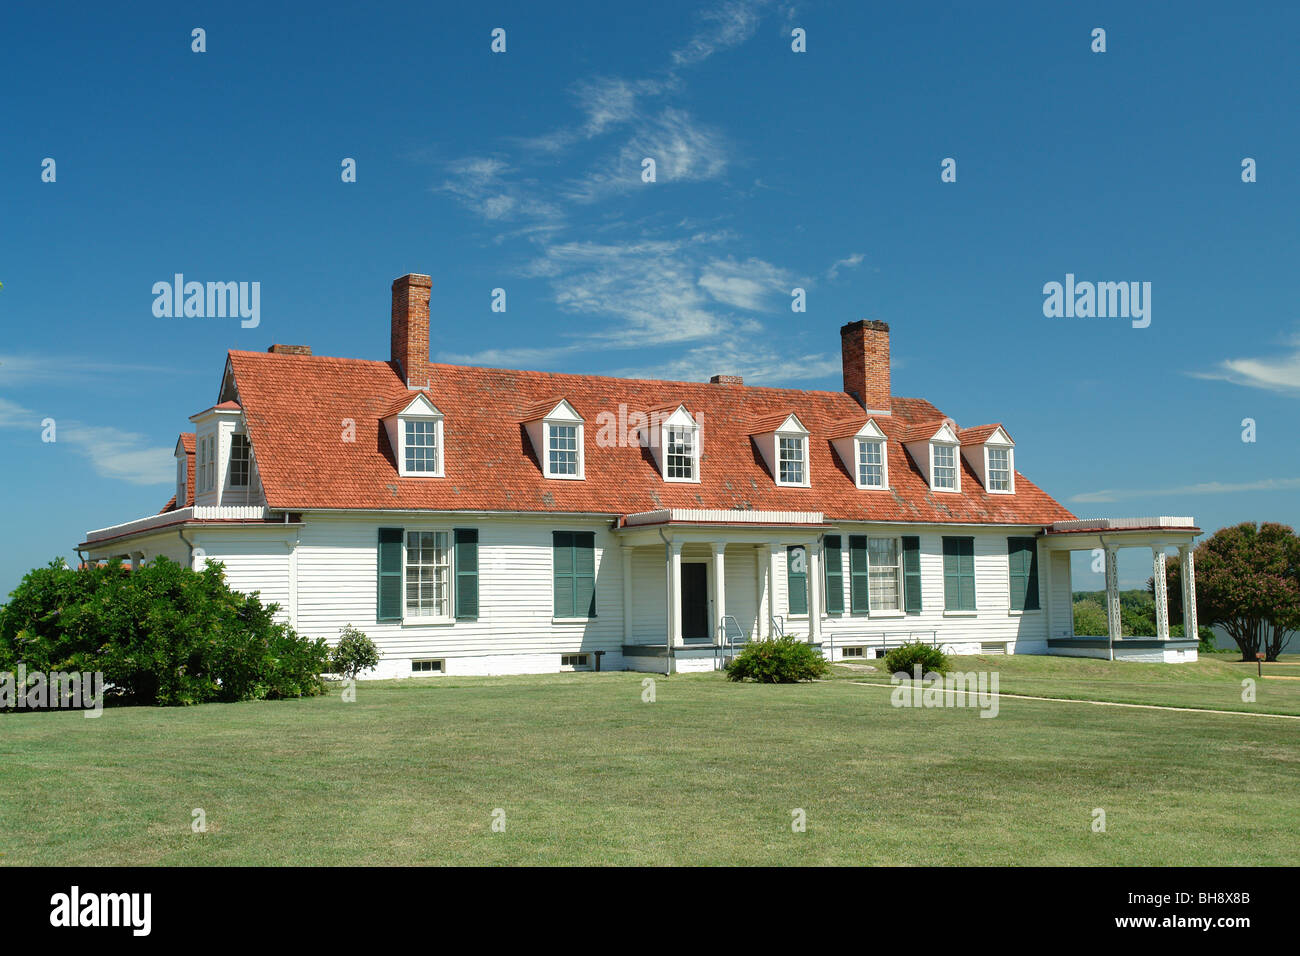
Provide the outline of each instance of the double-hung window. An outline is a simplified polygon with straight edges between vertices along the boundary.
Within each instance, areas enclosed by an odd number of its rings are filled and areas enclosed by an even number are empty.
[[[695,480],[695,438],[694,429],[687,427],[666,427],[666,455],[667,479]]]
[[[246,487],[249,483],[251,456],[251,446],[246,435],[235,433],[232,437],[231,451],[230,482],[233,487]]]
[[[549,466],[549,474],[553,476],[579,475],[578,427],[575,425],[559,424],[548,424]]]
[[[933,451],[933,481],[935,489],[957,490],[957,447],[953,445],[935,444],[931,446]]]
[[[805,439],[801,437],[788,437],[778,436],[778,472],[780,484],[801,485],[805,483]]]
[[[884,488],[884,443],[880,441],[873,441],[863,440],[858,442],[858,484],[865,488]]]
[[[434,420],[416,419],[409,419],[404,422],[405,430],[405,466],[407,472],[422,473],[435,473],[440,470],[438,466],[439,450],[437,442],[438,422]]]
[[[874,611],[896,611],[900,609],[900,584],[901,580],[898,542],[897,538],[882,538],[872,537],[867,540],[870,598],[870,608]]]
[[[450,618],[450,555],[448,545],[448,533],[443,531],[409,531],[406,540],[405,617]]]
[[[1010,449],[989,447],[987,451],[987,461],[988,491],[1007,492],[1011,490],[1011,478]]]

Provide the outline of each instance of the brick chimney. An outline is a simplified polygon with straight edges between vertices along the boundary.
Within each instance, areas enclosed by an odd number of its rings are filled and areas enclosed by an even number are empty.
[[[425,388],[429,385],[430,343],[430,303],[432,280],[429,275],[409,274],[394,280],[392,287],[391,332],[391,361],[395,363],[409,388]]]
[[[718,374],[710,377],[709,381],[711,384],[730,385],[743,385],[743,377],[735,375]]]
[[[889,325],[880,320],[861,320],[841,326],[843,381],[844,390],[855,398],[868,412],[889,414],[891,409]]]
[[[276,354],[288,354],[310,356],[313,354],[310,346],[300,345],[274,344],[268,348],[268,352]]]

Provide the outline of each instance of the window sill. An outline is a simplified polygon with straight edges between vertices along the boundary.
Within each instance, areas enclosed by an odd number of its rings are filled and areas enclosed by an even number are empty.
[[[942,613],[944,617],[974,617],[978,616],[978,610],[946,610]]]
[[[566,625],[587,624],[597,619],[594,616],[592,617],[558,618],[552,617],[552,625]]]
[[[456,619],[448,617],[409,617],[401,619],[401,626],[406,627],[446,627],[456,624]]]
[[[882,610],[878,611],[870,611],[867,616],[870,618],[901,618],[906,616],[906,612],[901,610]]]

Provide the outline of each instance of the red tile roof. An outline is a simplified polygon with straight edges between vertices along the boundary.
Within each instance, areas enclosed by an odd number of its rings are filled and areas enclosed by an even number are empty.
[[[1072,514],[1018,473],[1015,495],[987,495],[969,468],[960,493],[931,493],[919,471],[897,439],[888,442],[890,491],[859,491],[834,453],[827,435],[830,425],[866,415],[846,393],[630,379],[433,364],[430,368],[435,405],[444,413],[445,478],[399,478],[381,417],[407,389],[389,362],[234,351],[229,356],[269,507],[276,510],[353,509],[409,509],[628,514],[669,507],[822,511],[828,519],[911,522],[1042,524],[1073,518]],[[701,483],[664,483],[650,453],[633,438],[620,447],[598,447],[601,414],[617,417],[619,408],[654,408],[685,402],[701,424]],[[539,407],[556,405],[565,397],[591,426],[585,432],[585,481],[554,480],[543,477],[523,423]],[[810,431],[810,488],[777,487],[750,435],[753,422],[782,421],[792,410]],[[876,419],[891,437],[916,422],[941,422],[942,413],[927,401],[893,397],[891,416]],[[356,422],[355,441],[345,441],[347,418]]]
[[[958,434],[961,445],[982,445],[996,431],[1001,427],[1005,433],[1005,428],[999,423],[961,429]]]
[[[943,425],[945,420],[942,416],[909,425],[897,433],[898,440],[904,443],[927,441],[937,433]]]

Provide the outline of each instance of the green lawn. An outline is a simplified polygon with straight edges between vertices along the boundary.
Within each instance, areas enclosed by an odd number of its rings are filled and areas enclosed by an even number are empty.
[[[170,709],[122,708],[90,721],[75,713],[0,715],[0,862],[11,864],[943,864],[1300,864],[1300,721],[1003,699],[997,719],[982,719],[974,709],[893,709],[888,691],[840,680],[797,686],[732,685],[715,675],[657,677],[657,702],[642,703],[642,674],[584,674],[506,678],[442,678],[361,684],[356,704],[338,697]],[[1056,676],[1035,671],[1036,658],[994,658],[1006,689],[1085,680],[1092,661],[1053,661]],[[1197,682],[1173,673],[1160,681],[1121,665],[1114,672],[1176,696]],[[193,808],[206,810],[208,833],[191,833]],[[1106,833],[1091,832],[1094,807],[1106,810]],[[807,833],[791,832],[792,811],[807,813]],[[505,810],[505,832],[490,828],[495,808]],[[1229,680],[1206,669],[1208,686]]]
[[[1001,693],[1072,699],[1086,699],[1222,710],[1300,715],[1300,679],[1279,679],[1300,676],[1300,657],[1285,654],[1279,663],[1263,664],[1264,680],[1257,676],[1256,662],[1243,662],[1235,655],[1205,655],[1194,663],[1150,664],[1035,655],[952,657],[953,668],[965,672],[997,671]],[[835,668],[834,677],[851,680],[890,683],[883,661],[864,660],[864,664],[878,668],[875,673],[842,667]],[[1255,702],[1242,701],[1244,678],[1254,679]],[[1300,735],[1300,721],[1296,722],[1296,733]]]

